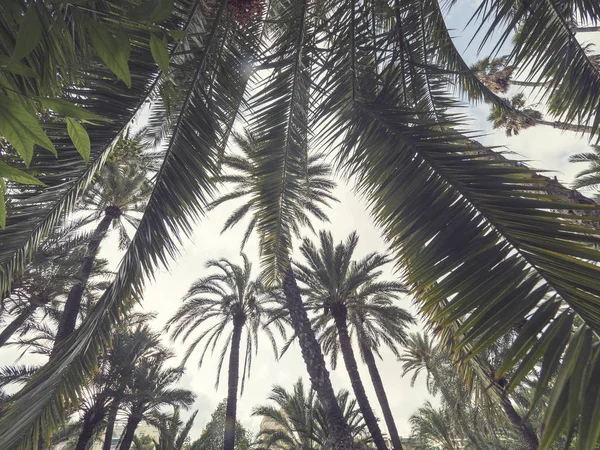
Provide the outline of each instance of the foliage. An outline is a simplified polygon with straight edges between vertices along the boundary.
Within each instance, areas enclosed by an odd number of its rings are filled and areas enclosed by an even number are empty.
[[[298,450],[314,450],[327,449],[332,447],[331,437],[323,408],[316,398],[315,392],[311,389],[305,390],[303,382],[300,378],[294,385],[291,393],[281,386],[274,386],[268,398],[272,404],[258,406],[254,408],[252,415],[263,417],[255,445],[257,449]],[[372,441],[355,400],[350,397],[348,391],[342,390],[337,395],[337,399],[343,411],[345,419],[357,449],[369,448]]]
[[[358,2],[352,0],[315,2],[276,0],[264,9],[249,8],[247,22],[236,21],[241,12],[224,0],[210,5],[179,0],[168,15],[157,1],[139,8],[131,2],[89,2],[107,7],[97,15],[103,27],[84,18],[93,13],[63,2],[18,2],[17,14],[0,14],[2,54],[24,56],[23,64],[38,72],[39,78],[17,75],[14,91],[26,87],[29,99],[16,107],[13,92],[3,108],[16,118],[36,96],[56,98],[64,92],[46,96],[38,87],[49,78],[65,80],[65,98],[112,121],[86,127],[90,137],[89,166],[82,166],[79,148],[72,143],[60,113],[42,117],[46,137],[60,151],[58,161],[49,151],[35,152],[28,170],[46,185],[6,185],[8,213],[0,251],[0,286],[4,292],[63,213],[70,211],[81,192],[146,100],[152,100],[148,134],[164,145],[163,162],[155,175],[153,193],[111,286],[59,354],[16,395],[0,422],[0,448],[35,448],[40,434],[48,438],[75,404],[79,390],[97,369],[97,356],[109,341],[111,329],[135,298],[141,298],[143,283],[176,255],[180,236],[190,233],[193,221],[206,212],[221,174],[221,158],[237,115],[243,111],[260,153],[261,195],[257,206],[263,267],[270,273],[267,284],[276,284],[292,253],[294,213],[303,201],[309,151],[323,151],[365,198],[424,320],[437,334],[470,387],[490,382],[480,355],[517,324],[526,323],[495,375],[494,384],[511,373],[507,393],[517,391],[539,361],[543,370],[532,401],[538,405],[550,387],[540,448],[547,449],[561,432],[577,426],[579,449],[590,449],[600,434],[599,390],[600,352],[598,348],[600,279],[596,205],[517,162],[509,162],[473,141],[470,132],[458,133],[464,118],[448,108],[457,100],[448,87],[453,84],[472,100],[486,100],[510,110],[468,67],[452,43],[437,0]],[[597,23],[600,17],[597,2],[482,0],[472,21],[485,43],[500,48],[520,28],[505,62],[545,88],[541,97],[555,118],[591,127],[591,136],[600,130],[600,73],[595,56],[575,38],[572,21]],[[188,32],[184,42],[170,52],[169,73],[161,77],[151,53],[165,66],[164,52],[150,48],[149,30],[135,21],[163,21],[167,30],[175,28]],[[1,153],[12,168],[32,147],[31,138],[49,145],[32,124],[28,142]],[[64,71],[82,65],[61,63],[93,53],[75,79]],[[42,25],[25,43],[18,30],[35,22],[34,12]],[[11,141],[23,127],[14,125],[1,133]],[[24,67],[2,63],[2,72],[22,71]],[[78,40],[63,39],[62,33],[77,33]],[[177,94],[157,101],[160,95],[175,89]],[[147,24],[160,40],[165,32]],[[60,51],[72,42],[83,47]],[[52,7],[64,14],[45,14]]]
[[[201,366],[208,351],[213,352],[225,330],[231,324],[235,329],[236,323],[246,330],[246,348],[244,352],[244,365],[242,379],[242,392],[246,376],[250,374],[253,353],[257,351],[259,332],[265,332],[273,345],[275,354],[277,354],[274,338],[270,329],[266,327],[268,310],[267,305],[270,300],[260,280],[251,280],[252,265],[246,255],[242,253],[244,265],[238,266],[225,259],[207,261],[206,269],[216,269],[215,273],[199,279],[191,286],[183,300],[183,304],[167,323],[166,330],[173,328],[171,335],[173,340],[181,338],[184,343],[197,328],[203,330],[190,344],[185,354],[182,364],[186,362],[198,345],[203,343],[204,347],[197,366]],[[227,350],[231,342],[231,334],[227,334],[218,361],[216,386],[218,386],[221,371]]]
[[[190,450],[221,450],[223,447],[223,441],[225,425],[226,399],[223,399],[217,406],[211,415],[211,417],[204,429],[200,438],[190,444]],[[240,422],[236,420],[235,431],[235,450],[249,450],[252,439],[250,431],[246,430]]]

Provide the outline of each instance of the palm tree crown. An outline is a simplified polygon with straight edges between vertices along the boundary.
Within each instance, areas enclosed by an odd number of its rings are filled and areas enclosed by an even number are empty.
[[[265,178],[269,176],[268,169],[261,160],[262,156],[260,144],[250,132],[246,131],[244,135],[233,133],[232,138],[242,151],[241,155],[233,154],[226,154],[223,159],[223,166],[234,173],[224,174],[218,180],[227,186],[230,192],[220,195],[210,205],[211,209],[232,200],[244,199],[244,203],[232,213],[223,226],[223,232],[236,225],[249,214],[252,216],[246,230],[242,244],[242,249],[256,227],[260,227],[265,218],[261,212],[261,202],[265,201],[264,196],[273,194],[265,191]],[[322,207],[329,207],[329,202],[338,201],[332,194],[335,184],[332,179],[332,168],[324,162],[321,155],[309,155],[306,160],[303,175],[299,179],[299,184],[294,191],[295,199],[289,204],[293,210],[288,213],[295,219],[286,223],[293,235],[299,236],[301,227],[305,226],[312,230],[311,216],[321,221],[329,221]],[[266,239],[265,234],[260,232],[260,239]]]

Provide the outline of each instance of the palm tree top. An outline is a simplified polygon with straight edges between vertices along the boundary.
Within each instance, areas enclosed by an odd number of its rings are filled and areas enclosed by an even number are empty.
[[[335,304],[343,304],[360,295],[368,295],[378,284],[372,283],[369,289],[365,288],[365,284],[374,281],[382,272],[381,268],[391,260],[387,256],[376,252],[371,253],[360,260],[352,260],[358,241],[358,236],[356,232],[352,232],[345,241],[335,245],[332,234],[326,231],[320,231],[318,235],[320,247],[318,247],[308,238],[303,239],[300,250],[307,264],[295,263],[298,270],[297,277],[307,287],[303,290],[311,303],[315,306],[331,307]]]
[[[246,352],[242,382],[250,372],[252,355],[257,350],[259,332],[266,332],[276,352],[275,340],[269,328],[265,326],[268,312],[268,304],[271,300],[259,279],[252,280],[252,265],[246,255],[242,253],[243,265],[237,265],[226,259],[210,260],[204,265],[208,269],[214,269],[213,273],[196,280],[182,299],[183,303],[166,325],[166,331],[171,331],[171,340],[181,339],[184,344],[196,331],[201,330],[189,345],[182,363],[184,365],[198,345],[204,345],[198,364],[200,368],[207,353],[213,353],[222,337],[225,341],[220,353],[217,374],[217,384],[218,386],[222,366],[231,337],[226,331],[230,325],[238,325],[246,328]]]

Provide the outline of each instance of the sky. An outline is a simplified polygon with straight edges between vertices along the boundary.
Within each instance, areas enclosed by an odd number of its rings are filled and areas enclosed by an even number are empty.
[[[196,226],[193,234],[183,245],[180,257],[166,270],[158,272],[155,279],[146,289],[142,310],[159,314],[152,326],[160,330],[181,303],[181,299],[193,281],[206,274],[203,266],[207,260],[224,257],[241,264],[239,245],[245,228],[243,224],[224,234],[220,234],[222,224],[239,203],[222,206],[211,212]],[[471,117],[470,130],[480,130],[483,145],[504,146],[518,157],[528,161],[533,168],[553,171],[560,181],[568,184],[582,167],[568,163],[569,155],[588,150],[587,140],[572,133],[541,126],[523,131],[519,136],[507,138],[502,131],[494,131],[486,120],[489,110],[487,105],[479,105],[464,110]],[[261,419],[250,415],[254,407],[265,402],[272,386],[278,384],[290,389],[300,376],[308,386],[308,380],[299,347],[295,343],[279,362],[275,360],[270,343],[264,339],[253,361],[252,373],[238,402],[238,419],[252,432],[257,432]],[[386,252],[386,245],[379,230],[369,216],[367,204],[341,181],[335,193],[340,202],[333,205],[329,215],[331,223],[315,227],[330,230],[336,241],[344,240],[351,231],[357,231],[360,238],[355,256],[359,258],[373,251]],[[410,435],[409,416],[430,397],[426,389],[424,377],[419,377],[413,387],[410,383],[410,376],[402,377],[401,363],[388,351],[384,350],[378,364],[400,435],[406,437]],[[189,360],[181,385],[197,393],[197,400],[191,411],[199,410],[191,435],[192,439],[199,437],[216,405],[226,397],[226,366],[219,389],[215,390],[217,354],[206,360],[201,368],[196,367],[199,356],[198,350]],[[470,30],[463,30],[477,0],[459,0],[447,18],[457,45],[470,64],[478,59],[475,47],[465,48],[471,36]],[[337,370],[330,371],[334,389],[352,389],[340,359]],[[101,256],[109,258],[115,269],[121,256],[116,250],[116,240],[112,236],[102,245]],[[366,368],[361,364],[359,368],[372,406],[378,416],[382,417]],[[244,251],[254,263],[254,275],[259,271],[257,240],[252,236]],[[0,360],[8,362],[14,359],[18,353],[16,349],[0,350]],[[417,314],[409,297],[399,300],[399,306]],[[186,350],[180,342],[169,343],[165,333],[165,341],[180,355]],[[399,279],[389,266],[385,271],[384,279]],[[591,36],[596,44],[600,46],[600,36]],[[518,89],[512,88],[508,95],[518,93]],[[411,331],[422,329],[418,324]],[[380,424],[385,431],[383,419]],[[28,363],[36,358],[27,358]]]

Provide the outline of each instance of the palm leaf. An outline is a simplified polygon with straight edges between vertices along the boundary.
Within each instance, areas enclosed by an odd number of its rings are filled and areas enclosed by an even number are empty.
[[[69,405],[76,398],[78,389],[93,371],[98,353],[109,340],[111,327],[130,304],[131,295],[140,294],[145,277],[150,277],[159,264],[166,264],[177,253],[177,244],[182,234],[190,231],[192,222],[204,209],[212,189],[212,181],[217,173],[219,149],[227,130],[220,129],[218,124],[232,124],[242,91],[239,80],[244,78],[247,55],[238,53],[240,39],[253,39],[253,34],[243,35],[223,10],[226,2],[222,1],[218,12],[207,20],[197,11],[198,2],[187,4],[186,16],[191,18],[192,31],[204,38],[196,62],[194,75],[186,87],[187,93],[179,107],[179,116],[170,134],[163,163],[155,178],[154,190],[136,233],[122,261],[113,283],[90,313],[88,319],[74,334],[54,360],[43,368],[40,372],[15,398],[14,402],[0,422],[0,447],[35,448],[39,434],[46,436],[64,419],[65,405]],[[215,60],[216,52],[221,52],[221,59]],[[205,87],[211,83],[212,88],[209,92]]]

